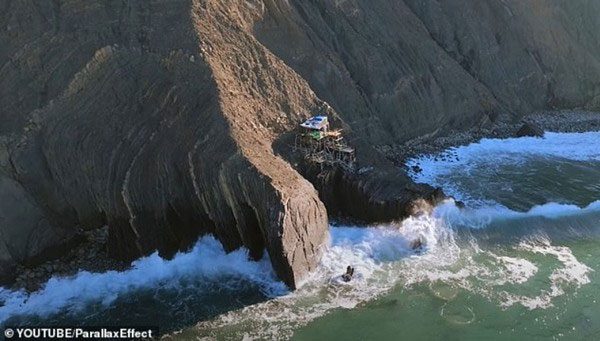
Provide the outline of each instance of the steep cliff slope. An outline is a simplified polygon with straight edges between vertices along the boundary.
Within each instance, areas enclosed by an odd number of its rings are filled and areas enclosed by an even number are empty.
[[[510,120],[536,109],[584,107],[599,110],[600,40],[598,33],[600,7],[597,1],[541,1],[499,0],[486,1],[358,0],[330,1],[309,0],[305,1],[264,1],[262,8],[265,14],[254,30],[260,41],[268,47],[307,80],[318,95],[332,105],[350,125],[360,130],[373,143],[389,144],[428,134],[442,134],[452,129],[459,130],[488,123],[492,120]]]
[[[267,72],[253,72],[269,101],[262,100],[235,81],[242,75],[218,65],[234,54],[226,55],[228,46],[219,38],[219,21],[208,27],[198,16],[206,13],[190,2],[148,3],[141,1],[114,10],[121,23],[132,24],[138,16],[145,17],[134,42],[122,37],[123,28],[117,24],[109,31],[118,33],[104,38],[102,22],[79,21],[82,17],[109,10],[82,2],[67,3],[60,7],[61,16],[55,15],[65,31],[58,30],[41,45],[39,59],[48,56],[48,49],[61,50],[57,55],[70,55],[71,44],[54,45],[84,31],[84,42],[95,43],[97,50],[79,57],[80,66],[71,61],[47,59],[39,61],[39,70],[53,68],[61,77],[60,89],[47,90],[58,95],[45,103],[41,97],[37,106],[16,87],[3,86],[12,91],[7,95],[13,106],[3,105],[3,115],[12,119],[8,137],[3,197],[19,199],[9,205],[27,207],[31,202],[39,217],[36,221],[23,220],[21,215],[9,214],[8,200],[3,200],[3,243],[11,248],[3,254],[5,276],[9,273],[11,264],[27,261],[30,255],[12,251],[26,249],[39,254],[72,236],[76,227],[89,228],[109,224],[110,253],[119,258],[132,259],[157,249],[166,255],[187,247],[199,234],[214,233],[230,250],[243,245],[249,248],[252,257],[259,258],[266,247],[279,275],[291,286],[318,262],[319,249],[327,237],[327,217],[325,209],[312,185],[272,152],[270,144],[277,133],[292,126],[300,119],[299,112],[306,116],[321,105],[306,84],[256,43],[239,39],[242,50],[255,55],[253,63]],[[288,96],[284,96],[281,89],[268,90],[276,72],[290,73]],[[25,75],[7,69],[8,77],[21,77],[31,88],[44,80],[45,74]],[[212,59],[201,51],[200,32],[213,38],[211,50],[223,54]],[[20,238],[6,234],[19,226]],[[11,56],[24,64],[19,58],[32,58],[29,53]],[[152,10],[153,5],[170,7],[171,11]],[[152,31],[170,31],[167,35],[143,34]],[[38,14],[46,18],[49,14],[40,9]],[[66,237],[63,229],[72,231]]]
[[[10,279],[15,263],[32,263],[55,255],[77,239],[77,230],[109,225],[109,252],[119,259],[133,259],[157,249],[166,257],[189,246],[200,234],[214,233],[229,250],[245,245],[255,259],[266,249],[279,276],[293,288],[306,272],[314,268],[327,235],[328,213],[368,221],[394,220],[408,214],[421,197],[434,203],[442,194],[429,186],[414,184],[373,149],[373,145],[398,143],[416,137],[487,125],[497,120],[510,120],[534,109],[583,107],[600,110],[600,55],[598,3],[591,0],[530,2],[513,0],[469,1],[358,0],[330,1],[229,0],[17,1],[0,0],[0,188],[0,276]],[[321,111],[345,128],[346,137],[357,151],[359,173],[332,170],[324,179],[297,158],[287,141],[300,120]]]

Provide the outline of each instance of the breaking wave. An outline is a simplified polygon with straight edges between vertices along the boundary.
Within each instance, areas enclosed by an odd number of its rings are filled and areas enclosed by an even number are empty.
[[[244,331],[248,337],[271,338],[290,338],[296,329],[335,309],[349,309],[380,297],[398,285],[408,287],[423,284],[428,286],[432,294],[450,303],[459,289],[477,293],[505,308],[518,304],[531,309],[551,307],[553,298],[564,294],[568,288],[581,286],[589,282],[588,274],[591,270],[575,258],[568,248],[554,245],[542,237],[524,239],[516,245],[509,245],[503,250],[481,250],[477,239],[461,232],[462,227],[452,222],[463,214],[469,216],[477,213],[459,210],[452,199],[433,209],[432,213],[409,218],[397,224],[369,227],[331,226],[331,244],[327,249],[318,268],[296,292],[290,292],[276,278],[266,256],[259,262],[249,262],[247,250],[242,249],[226,254],[218,241],[211,237],[203,237],[190,252],[177,254],[172,260],[164,260],[155,254],[134,262],[130,270],[120,272],[112,271],[100,274],[81,272],[72,278],[52,278],[41,291],[30,294],[0,289],[0,299],[5,303],[0,309],[0,321],[4,322],[12,316],[34,315],[44,317],[64,310],[74,314],[85,314],[91,303],[101,304],[105,309],[115,303],[124,295],[133,296],[140,290],[159,287],[177,291],[185,280],[194,280],[202,286],[195,288],[195,294],[203,290],[208,294],[228,288],[230,295],[235,295],[246,286],[253,285],[269,299],[229,311],[207,320],[199,322],[194,328],[174,333],[185,337],[187,332],[202,336],[225,337],[230,330]],[[553,270],[547,288],[541,288],[537,296],[520,292],[519,287],[539,274],[538,265],[528,254],[535,254],[554,258],[564,266]],[[470,323],[472,311],[455,312],[452,305],[445,306],[441,314],[460,323]],[[339,278],[347,265],[355,266],[356,274],[351,282],[345,283]],[[411,243],[417,239],[423,241],[421,250],[412,250]]]
[[[600,162],[600,132],[572,133],[557,133],[547,132],[544,138],[525,137],[521,138],[497,139],[483,139],[476,143],[449,149],[438,154],[422,156],[408,160],[407,164],[411,170],[410,176],[417,182],[421,182],[444,188],[445,192],[473,206],[486,206],[498,204],[496,199],[491,201],[489,197],[482,197],[492,191],[511,193],[516,189],[510,185],[514,177],[541,177],[540,181],[545,180],[551,180],[546,183],[535,183],[534,189],[552,189],[542,187],[551,187],[557,183],[550,179],[544,179],[548,174],[527,174],[533,160],[548,160],[542,166],[546,168],[558,167],[557,174],[564,177],[574,174],[560,174],[560,167],[567,162]],[[508,165],[518,167],[516,173],[509,173],[509,177],[500,177]],[[596,186],[592,192],[597,194],[600,189],[597,184],[592,184]],[[518,193],[522,195],[534,195],[537,193]],[[591,177],[595,175],[595,171],[586,175]],[[585,185],[579,184],[579,189],[584,189]],[[487,186],[479,186],[482,182]]]
[[[488,228],[495,223],[518,220],[527,220],[530,222],[532,218],[537,218],[556,219],[573,216],[577,216],[600,212],[600,200],[597,200],[584,207],[580,207],[572,204],[563,204],[551,202],[541,205],[537,205],[525,212],[516,211],[499,204],[473,208],[468,207],[461,209],[455,205],[442,204],[436,211],[436,215],[446,220],[452,225],[473,228]]]
[[[165,260],[156,253],[133,262],[131,269],[124,271],[110,271],[103,273],[93,273],[82,271],[71,277],[52,277],[40,291],[29,294],[23,291],[16,291],[0,288],[0,324],[12,317],[27,315],[42,317],[66,311],[72,314],[79,314],[95,303],[106,308],[123,296],[145,289],[166,288],[177,291],[182,282],[191,281],[197,285],[195,291],[212,291],[217,285],[220,290],[226,289],[234,293],[246,288],[250,284],[268,298],[284,294],[289,290],[284,284],[277,280],[267,256],[258,262],[249,261],[247,250],[241,249],[227,254],[220,243],[214,237],[208,236],[199,240],[190,252],[177,254],[172,260]]]
[[[454,324],[468,324],[475,320],[475,312],[469,307],[452,304],[458,292],[464,290],[477,294],[505,309],[518,305],[530,309],[544,309],[552,306],[554,299],[589,283],[592,269],[578,260],[569,248],[560,244],[560,233],[574,234],[598,229],[600,200],[581,205],[549,201],[520,211],[486,198],[476,198],[474,204],[462,209],[451,199],[435,207],[430,214],[417,215],[398,223],[372,227],[332,226],[330,242],[317,269],[294,292],[290,292],[275,276],[267,257],[258,262],[249,262],[247,250],[242,249],[226,254],[221,245],[212,237],[203,237],[190,252],[177,254],[172,260],[161,259],[157,254],[135,261],[130,270],[98,274],[82,272],[71,278],[52,278],[40,291],[30,294],[0,288],[0,324],[15,316],[48,316],[63,311],[83,315],[92,303],[110,308],[124,296],[135,296],[136,292],[161,288],[177,292],[190,282],[196,283],[190,295],[221,295],[234,296],[247,289],[258,291],[265,299],[240,305],[213,315],[190,328],[175,332],[172,336],[231,338],[239,339],[242,330],[246,338],[290,338],[296,329],[335,309],[350,309],[380,297],[396,287],[424,287],[434,296],[445,301],[440,314]],[[466,177],[478,167],[494,167],[503,163],[527,163],[529,155],[560,157],[575,160],[600,160],[599,133],[571,134],[547,134],[545,139],[528,138],[501,140],[483,140],[479,143],[450,150],[444,158],[433,156],[412,160],[413,165],[419,164],[423,171],[412,175],[415,179],[454,190],[453,194],[462,200],[468,193],[446,177],[460,168]],[[343,282],[340,277],[348,264],[355,268],[355,276],[351,282]],[[415,251],[412,246],[417,239],[423,245]],[[510,239],[496,243],[497,236]]]
[[[432,214],[409,218],[398,224],[370,227],[331,227],[331,244],[324,256],[320,266],[298,290],[287,295],[221,315],[214,319],[201,322],[195,327],[174,334],[180,336],[198,336],[223,337],[227,330],[243,330],[248,338],[290,338],[296,329],[335,309],[351,309],[382,296],[397,286],[409,287],[427,283],[431,294],[448,302],[453,300],[458,290],[471,291],[489,299],[504,308],[519,304],[529,309],[552,307],[552,299],[565,293],[568,288],[576,288],[589,282],[588,274],[592,270],[578,261],[568,248],[553,245],[542,236],[525,239],[521,242],[492,252],[479,247],[477,239],[460,232],[460,226],[455,226],[447,219],[450,211],[454,217],[461,215],[453,200],[448,200],[433,210]],[[554,258],[563,266],[554,270],[548,279],[550,283],[547,288],[540,288],[538,295],[522,294],[519,287],[539,274],[538,264],[532,258],[533,253]],[[357,274],[351,282],[343,282],[340,278],[347,264],[354,266]],[[410,243],[417,239],[423,240],[424,248],[417,252],[410,247]],[[455,323],[470,323],[475,317],[463,318]],[[441,314],[450,316],[451,304]],[[473,314],[469,309],[465,314]]]
[[[349,309],[367,301],[373,300],[396,286],[404,273],[408,270],[406,266],[414,261],[442,264],[451,264],[455,253],[459,252],[454,241],[454,233],[449,229],[441,227],[439,219],[432,215],[423,215],[418,217],[412,217],[398,224],[372,227],[359,227],[345,226],[331,227],[331,244],[326,251],[318,268],[295,292],[261,303],[226,313],[212,320],[200,322],[193,330],[181,331],[175,335],[186,337],[188,332],[194,335],[220,337],[227,334],[224,330],[233,329],[246,331],[244,337],[255,338],[290,338],[295,329],[302,326],[334,309],[341,308]],[[348,264],[355,268],[355,276],[351,282],[343,282],[340,277]],[[422,241],[423,247],[417,252],[411,248],[411,242],[418,239]]]
[[[482,162],[489,161],[488,166],[493,167],[497,165],[509,163],[522,163],[530,156],[552,156],[577,161],[600,161],[600,150],[598,146],[600,139],[600,132],[570,133],[558,133],[546,132],[544,138],[526,137],[502,139],[483,139],[476,143],[449,149],[437,155],[426,155],[406,161],[408,166],[419,165],[424,171],[412,174],[414,179],[419,182],[442,185],[439,181],[439,176],[449,174],[459,168],[467,174],[471,170],[480,166]]]
[[[589,191],[596,198],[582,205],[552,201],[553,192],[536,194],[541,203],[522,203],[523,210],[513,209],[485,195],[486,179],[499,180],[498,190],[510,193],[514,190],[502,179],[494,179],[508,165],[515,166],[516,175],[534,159],[546,160],[541,169],[557,161],[600,162],[600,132],[576,134],[547,133],[545,138],[485,139],[478,143],[451,149],[439,155],[426,156],[408,161],[409,166],[419,166],[422,171],[411,174],[414,180],[442,187],[444,191],[468,203],[467,208],[461,209],[451,199],[436,207],[431,214],[410,218],[396,225],[371,227],[335,227],[331,228],[332,242],[319,268],[299,290],[276,299],[227,313],[212,320],[202,322],[192,329],[180,332],[196,336],[224,336],[227,330],[244,330],[250,338],[291,338],[295,329],[334,309],[351,308],[381,296],[396,286],[412,287],[426,284],[431,294],[446,301],[440,314],[453,323],[468,324],[476,318],[471,308],[451,304],[459,291],[466,290],[482,296],[504,309],[517,305],[530,309],[544,309],[553,306],[553,299],[588,283],[592,269],[579,261],[568,247],[560,245],[559,233],[575,234],[597,229],[600,205],[595,187]],[[354,265],[358,274],[357,279],[347,283],[338,280],[346,265]],[[483,187],[482,192],[477,193],[455,181],[457,177],[470,178],[475,187]],[[410,249],[410,240],[424,239],[425,249],[419,254]],[[496,236],[509,239],[496,244]],[[489,179],[478,178],[481,169]],[[541,187],[533,183],[534,189]]]

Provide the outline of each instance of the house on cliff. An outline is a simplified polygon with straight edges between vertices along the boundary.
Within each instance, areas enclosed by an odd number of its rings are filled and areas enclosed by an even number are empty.
[[[343,140],[342,132],[340,129],[332,130],[329,129],[329,121],[327,116],[317,115],[310,118],[300,124],[300,130],[296,137],[295,148],[303,153],[304,159],[311,163],[319,164],[322,169],[326,166],[339,166],[350,171],[354,171],[356,159],[355,154],[355,150],[346,144]]]

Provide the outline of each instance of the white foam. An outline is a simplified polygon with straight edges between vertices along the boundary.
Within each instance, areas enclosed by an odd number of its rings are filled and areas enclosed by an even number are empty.
[[[498,279],[493,283],[496,285],[503,285],[507,283],[520,284],[524,283],[537,273],[538,269],[533,263],[525,259],[506,256],[498,256],[492,253],[492,256],[496,259],[503,265],[506,270],[503,277]]]
[[[505,308],[518,304],[530,309],[545,309],[553,306],[553,299],[566,294],[569,289],[575,290],[590,282],[588,275],[592,269],[577,260],[568,247],[551,245],[549,241],[542,239],[520,243],[513,251],[507,251],[511,254],[524,251],[553,257],[562,263],[562,267],[554,269],[548,279],[550,284],[548,288],[541,288],[538,295],[523,295],[518,293],[539,271],[538,266],[529,259],[505,255],[499,255],[493,252],[481,250],[477,246],[459,250],[460,254],[453,263],[437,263],[416,262],[408,264],[410,270],[403,273],[407,286],[422,282],[429,282],[431,288],[433,283],[443,283],[447,286],[455,287],[476,293]],[[431,292],[436,293],[433,287]]]
[[[505,293],[504,298],[503,307],[508,307],[518,303],[531,310],[539,308],[547,308],[552,306],[552,299],[565,294],[567,288],[570,287],[578,288],[590,282],[588,275],[593,270],[583,263],[579,262],[568,247],[551,245],[549,241],[545,239],[539,239],[534,241],[522,242],[519,247],[524,250],[539,254],[555,256],[557,260],[563,264],[563,267],[554,269],[549,278],[551,284],[549,289],[542,290],[539,296],[531,297]]]
[[[174,287],[183,279],[199,279],[207,281],[218,282],[235,290],[237,286],[242,285],[240,278],[255,283],[266,296],[277,296],[287,292],[286,286],[277,280],[267,256],[258,262],[248,261],[248,251],[243,248],[227,254],[220,243],[214,237],[208,236],[199,240],[192,250],[186,253],[180,253],[170,260],[163,259],[156,253],[133,262],[131,269],[122,272],[110,271],[103,273],[93,273],[82,271],[72,277],[62,278],[52,277],[41,290],[28,294],[23,291],[13,291],[0,287],[0,301],[5,302],[0,308],[0,323],[15,315],[30,315],[45,316],[62,311],[79,312],[92,302],[100,302],[105,305],[109,305],[121,295],[141,289],[161,286]]]
[[[555,270],[549,278],[550,287],[536,296],[521,295],[504,287],[524,285],[539,272],[536,264],[528,259],[516,257],[513,253],[499,254],[480,249],[475,239],[468,245],[458,245],[448,220],[448,214],[461,214],[450,199],[435,209],[432,214],[409,218],[399,224],[373,227],[331,227],[331,242],[318,268],[297,291],[288,293],[284,285],[276,280],[269,262],[265,259],[257,263],[249,261],[247,251],[242,249],[226,255],[219,243],[212,237],[204,237],[190,252],[179,254],[169,261],[153,255],[135,262],[132,269],[124,272],[113,271],[102,274],[81,273],[72,278],[52,279],[43,290],[28,296],[23,293],[0,290],[0,297],[6,304],[0,308],[0,322],[15,314],[34,314],[43,316],[62,310],[77,311],[93,300],[108,305],[121,295],[127,294],[139,289],[161,286],[177,287],[180,279],[198,277],[229,286],[239,285],[240,278],[257,283],[263,291],[274,299],[225,313],[209,321],[200,322],[195,328],[199,335],[216,337],[231,330],[244,330],[248,338],[289,338],[297,328],[335,309],[349,309],[381,296],[397,285],[408,287],[427,282],[434,292],[437,283],[443,283],[447,301],[452,301],[456,295],[450,295],[458,289],[474,292],[504,307],[520,304],[531,309],[550,307],[553,298],[564,294],[567,287],[577,287],[587,283],[590,269],[575,258],[568,248],[537,242],[529,242],[518,245],[516,250],[554,257],[562,263],[563,267]],[[356,275],[349,283],[338,280],[348,264],[354,266]],[[414,239],[421,239],[425,245],[423,254],[416,254],[409,246]]]
[[[412,286],[426,282],[434,295],[441,296],[447,301],[452,301],[458,289],[474,292],[504,307],[519,303],[529,308],[545,308],[551,305],[554,297],[564,294],[566,286],[583,285],[589,268],[577,261],[568,248],[547,245],[545,255],[559,259],[565,268],[556,269],[550,277],[551,287],[532,297],[519,294],[520,289],[531,283],[531,279],[539,275],[539,265],[529,258],[516,256],[514,251],[532,252],[522,248],[494,251],[480,250],[476,240],[471,240],[469,245],[457,245],[452,227],[458,225],[484,228],[497,219],[519,219],[531,217],[557,218],[600,209],[600,200],[585,207],[553,203],[532,207],[528,212],[517,212],[490,201],[481,200],[475,209],[458,209],[453,200],[448,200],[434,209],[432,214],[409,218],[397,226],[385,226],[366,228],[344,227],[331,229],[332,243],[326,252],[319,267],[300,289],[288,295],[224,314],[212,320],[199,323],[196,327],[196,335],[218,337],[225,330],[251,330],[245,335],[251,338],[277,339],[291,337],[295,329],[337,308],[351,308],[378,297],[397,285]],[[484,139],[478,143],[445,151],[446,156],[426,156],[408,161],[409,166],[418,165],[424,170],[410,175],[417,181],[443,187],[446,192],[460,197],[460,190],[444,181],[444,176],[459,171],[466,175],[483,164],[491,168],[508,163],[522,164],[532,156],[558,157],[573,160],[600,160],[600,133],[566,134],[547,133],[545,139],[527,138],[499,140]],[[348,283],[339,280],[347,265],[354,265],[358,274],[356,279]],[[416,239],[424,240],[425,253],[418,255],[409,250],[410,242]],[[548,250],[560,251],[560,257]],[[503,190],[512,191],[507,184]]]
[[[218,337],[221,330],[250,330],[247,337],[263,339],[285,339],[291,337],[295,329],[337,308],[350,309],[364,302],[372,300],[387,292],[406,277],[407,264],[416,262],[431,263],[452,263],[454,259],[447,250],[455,251],[452,231],[446,228],[439,219],[431,215],[422,215],[418,217],[412,217],[396,225],[369,227],[331,227],[331,244],[326,251],[318,268],[302,287],[288,295],[224,314],[212,320],[199,323],[195,328],[201,336]],[[352,265],[355,269],[355,275],[351,282],[340,281],[339,277],[347,265]],[[410,242],[420,238],[425,246],[422,254],[417,254],[410,247]]]
[[[566,286],[585,284],[589,268],[577,260],[566,247],[547,245],[531,249],[519,244],[516,250],[522,252],[526,251],[556,257],[563,263],[564,268],[555,270],[549,280],[553,283],[547,294],[545,289],[537,296],[531,297],[518,294],[519,288],[529,282],[539,271],[538,266],[529,259],[514,256],[514,250],[506,250],[507,254],[497,254],[488,250],[480,250],[476,240],[471,240],[469,245],[459,245],[455,240],[455,233],[449,225],[448,215],[460,214],[453,201],[449,199],[433,210],[432,214],[409,218],[397,225],[370,227],[331,227],[331,244],[325,253],[319,267],[301,288],[290,294],[224,314],[212,320],[200,322],[195,328],[195,333],[201,336],[217,337],[228,330],[249,330],[248,338],[290,338],[296,328],[304,325],[336,308],[353,308],[362,303],[373,300],[400,284],[408,288],[421,283],[428,283],[433,295],[439,296],[436,285],[442,283],[449,296],[443,296],[447,300],[454,300],[454,288],[476,293],[503,307],[520,304],[531,309],[550,307],[554,298],[564,294]],[[349,283],[339,280],[347,265],[355,266],[357,276]],[[424,254],[416,254],[410,248],[410,240],[422,239],[426,246]],[[508,287],[516,287],[513,292]]]
[[[532,207],[528,212],[516,212],[495,203],[485,202],[477,208],[459,210],[451,199],[434,208],[431,215],[411,217],[396,225],[372,227],[331,227],[331,244],[325,253],[319,266],[296,292],[287,293],[284,285],[276,279],[267,258],[257,263],[248,261],[247,251],[240,250],[227,254],[213,237],[205,237],[188,253],[179,254],[172,260],[163,260],[156,254],[134,262],[132,270],[99,274],[82,272],[71,278],[54,278],[39,292],[31,294],[0,289],[0,299],[5,303],[0,309],[0,323],[13,315],[24,314],[48,315],[62,310],[78,311],[94,300],[109,305],[120,296],[140,289],[168,285],[175,287],[182,278],[200,277],[222,282],[221,285],[235,287],[240,281],[227,278],[242,278],[257,284],[265,294],[274,299],[225,313],[211,320],[201,322],[195,327],[201,335],[219,337],[219,330],[245,330],[247,338],[290,338],[295,329],[337,308],[351,308],[379,297],[397,285],[408,287],[423,283],[435,288],[435,283],[444,283],[450,293],[457,288],[474,292],[504,307],[520,304],[530,309],[550,307],[555,297],[563,295],[570,286],[576,288],[588,283],[590,268],[578,261],[568,248],[538,241],[522,243],[507,254],[481,250],[474,239],[470,245],[458,245],[452,227],[458,224],[473,227],[487,227],[493,220],[533,217],[556,218],[600,209],[600,200],[585,207],[552,203]],[[566,134],[547,133],[545,139],[528,138],[499,140],[483,140],[479,143],[450,150],[446,159],[426,157],[411,161],[424,169],[421,173],[412,175],[417,181],[440,185],[444,175],[459,169],[466,174],[483,161],[491,167],[502,162],[524,163],[528,155],[552,156],[575,160],[600,160],[600,133]],[[548,279],[550,287],[541,289],[540,294],[535,296],[522,295],[518,289],[540,273],[538,265],[530,259],[514,256],[513,251],[537,254],[556,258],[563,266],[554,270]],[[355,278],[349,283],[341,281],[339,277],[347,265],[355,266]],[[409,244],[417,239],[424,241],[424,254],[415,254]],[[454,295],[443,296],[450,302]]]
[[[450,148],[439,154],[422,156],[408,160],[406,164],[410,167],[417,165],[421,168],[421,172],[410,172],[411,177],[416,181],[430,184],[436,186],[443,187],[446,192],[462,200],[467,199],[461,189],[444,181],[445,176],[458,171],[467,176],[474,170],[484,165],[493,172],[499,165],[516,164],[522,164],[529,158],[533,156],[542,157],[552,157],[578,161],[600,161],[600,132],[570,133],[557,133],[547,132],[544,138],[527,137],[502,139],[483,139],[476,143],[454,148]]]
[[[436,155],[427,155],[412,159],[406,163],[410,167],[418,165],[421,171],[409,173],[415,181],[428,183],[434,186],[443,187],[445,192],[469,203],[470,208],[459,210],[451,200],[439,206],[435,213],[450,225],[474,228],[486,228],[492,221],[522,219],[536,217],[554,219],[600,211],[600,200],[595,201],[585,207],[551,202],[533,207],[525,212],[517,212],[486,198],[474,197],[458,184],[448,180],[454,174],[460,174],[467,178],[476,170],[485,169],[488,175],[496,174],[500,166],[511,165],[523,165],[533,158],[547,158],[577,161],[600,161],[600,132],[588,132],[586,133],[546,133],[545,138],[534,138],[484,139],[477,143],[450,149]],[[525,251],[555,257],[564,266],[554,270],[548,279],[551,287],[542,290],[538,296],[526,296],[507,289],[486,290],[485,286],[504,286],[508,284],[523,284],[538,273],[537,265],[528,260],[504,255],[497,255],[489,251],[482,251],[475,245],[472,250],[477,253],[493,259],[493,267],[487,267],[480,263],[472,261],[474,255],[469,256],[462,270],[462,276],[456,276],[459,272],[453,272],[456,285],[476,292],[492,300],[499,300],[503,308],[518,304],[531,309],[546,308],[551,307],[553,298],[565,294],[567,287],[577,288],[589,282],[588,273],[592,270],[577,260],[569,248],[562,246],[555,246],[545,239],[523,242],[517,247],[518,251]],[[509,184],[497,184],[505,193],[514,191]],[[471,282],[473,277],[478,277],[483,283],[475,284]],[[449,274],[440,274],[447,278]]]
[[[473,228],[486,228],[492,221],[520,219],[534,217],[541,217],[551,219],[583,214],[600,211],[600,200],[595,201],[584,207],[580,207],[576,205],[555,203],[553,202],[535,206],[525,212],[514,211],[504,206],[497,204],[473,208],[468,207],[460,210],[455,204],[454,200],[450,199],[445,201],[436,209],[435,214],[440,218],[444,219],[454,226],[458,225]]]

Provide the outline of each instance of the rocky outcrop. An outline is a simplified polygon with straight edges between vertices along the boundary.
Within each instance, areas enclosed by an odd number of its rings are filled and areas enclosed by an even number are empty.
[[[239,66],[234,70],[220,68],[230,51],[216,26],[227,22],[213,22],[214,26],[204,26],[200,4],[184,1],[153,4],[168,7],[171,11],[152,12],[152,4],[140,1],[115,10],[114,16],[125,16],[121,22],[124,26],[141,21],[134,44],[128,40],[123,27],[115,27],[106,38],[101,23],[80,21],[79,15],[94,17],[96,8],[70,2],[61,8],[61,28],[47,42],[72,41],[75,27],[98,46],[84,63],[40,61],[40,68],[52,67],[68,81],[48,92],[58,94],[30,112],[30,98],[21,95],[18,86],[7,98],[16,103],[13,111],[3,110],[3,116],[13,118],[4,167],[10,176],[2,185],[14,206],[31,211],[31,222],[21,219],[21,214],[2,214],[3,244],[14,244],[15,237],[9,234],[11,226],[37,234],[22,233],[25,245],[41,240],[50,245],[65,243],[69,234],[63,232],[109,225],[108,252],[118,259],[133,259],[158,249],[165,257],[187,247],[201,234],[214,233],[229,251],[245,245],[253,258],[260,258],[266,247],[277,273],[291,287],[318,263],[321,246],[327,238],[327,214],[312,185],[272,152],[270,144],[278,132],[290,127],[303,115],[307,115],[322,104],[298,76],[289,89],[265,88],[274,79],[268,68],[277,66],[273,57],[257,44],[252,51],[252,41],[242,42],[259,59],[252,63],[266,72],[264,76],[258,73],[253,81],[261,83],[265,98],[281,98],[276,104],[257,99],[253,104],[244,100],[256,95],[245,91],[243,83],[237,83]],[[28,261],[30,255],[3,249],[3,275],[11,275],[10,266]],[[164,30],[175,22],[179,24],[169,32],[171,40],[149,33]],[[52,46],[58,55],[69,55],[71,45]],[[293,72],[280,62],[279,68],[271,73]],[[1,213],[15,211],[3,201]],[[224,55],[213,57],[204,53],[208,49]],[[213,40],[204,43],[199,36],[204,33]],[[295,95],[291,100],[283,94],[284,89]],[[41,252],[41,247],[34,246],[34,252]],[[51,48],[41,43],[41,50]],[[43,74],[32,80],[36,84]],[[77,56],[85,61],[85,53]],[[11,56],[18,60],[21,54]]]
[[[58,226],[51,224],[43,211],[32,196],[17,182],[4,174],[0,173],[0,216],[2,220],[0,251],[0,267],[3,271],[4,277],[13,277],[18,260],[23,264],[34,262],[38,259],[51,258],[61,253],[56,248],[67,247],[77,240],[76,229]]]
[[[355,171],[350,171],[340,167],[325,167],[307,162],[299,161],[302,174],[314,184],[330,215],[343,221],[366,223],[378,222],[382,223],[395,221],[421,211],[420,202],[431,207],[438,203],[445,198],[442,191],[425,184],[416,184],[403,172],[393,166],[385,159],[368,145],[356,140],[352,144],[357,147],[357,154],[358,158]]]
[[[394,220],[412,213],[423,200],[434,204],[443,194],[426,185],[416,184],[374,150],[373,145],[391,145],[416,137],[439,136],[449,131],[489,126],[493,121],[518,119],[521,114],[532,109],[584,107],[598,110],[600,95],[599,43],[596,39],[598,4],[591,1],[530,3],[510,0],[445,2],[348,0],[344,1],[215,0],[45,1],[4,1],[0,15],[0,178],[0,275],[14,278],[14,266],[35,263],[68,248],[78,240],[79,231],[109,225],[107,252],[117,259],[130,260],[158,249],[165,257],[187,247],[202,234],[213,233],[229,251],[245,245],[253,258],[259,258],[266,248],[277,273],[291,288],[316,265],[327,234],[328,214],[371,222]],[[285,142],[300,120],[318,112],[325,112],[338,124],[357,151],[357,173],[332,169],[323,176],[301,162]]]
[[[544,131],[542,128],[535,124],[530,122],[524,122],[515,134],[516,137],[543,137],[544,135]]]

